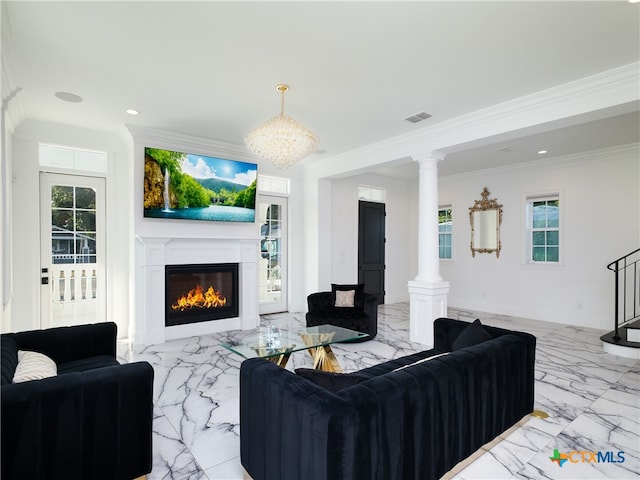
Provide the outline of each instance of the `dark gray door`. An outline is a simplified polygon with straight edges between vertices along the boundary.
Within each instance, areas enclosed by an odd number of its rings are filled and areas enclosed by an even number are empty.
[[[385,243],[385,204],[372,202],[360,201],[359,206],[358,264],[358,277],[359,283],[363,283],[365,292],[377,295],[379,304],[384,303]]]

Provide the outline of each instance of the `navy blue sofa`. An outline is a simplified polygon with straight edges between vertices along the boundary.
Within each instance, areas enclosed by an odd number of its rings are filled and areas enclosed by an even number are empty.
[[[458,463],[533,411],[534,383],[535,337],[529,334],[484,326],[488,339],[471,346],[453,347],[470,324],[462,321],[441,318],[434,321],[434,349],[399,358],[356,372],[359,382],[334,392],[261,358],[248,359],[242,363],[240,374],[240,421],[241,463],[254,480],[415,480],[438,479]],[[418,360],[452,350],[449,354],[413,365]]]
[[[150,473],[152,465],[153,369],[146,361],[120,365],[116,359],[116,323],[101,323],[97,324],[1,334],[1,479],[6,480],[20,479],[41,480],[84,480],[88,479],[129,480]],[[19,383],[11,383],[18,361],[18,350],[36,351],[45,354],[56,363],[58,374],[53,377]]]

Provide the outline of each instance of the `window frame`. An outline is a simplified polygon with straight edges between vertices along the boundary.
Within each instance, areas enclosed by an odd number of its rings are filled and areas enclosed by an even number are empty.
[[[286,177],[281,177],[269,175],[258,174],[257,179],[257,186],[258,194],[262,194],[276,196],[287,197],[290,195],[291,187],[291,180]]]
[[[564,265],[564,245],[566,244],[564,222],[564,195],[562,190],[557,190],[541,193],[527,194],[523,196],[523,263],[528,265],[537,266],[558,267]],[[534,260],[533,255],[533,234],[536,232],[558,232],[558,260],[554,261],[544,260],[545,261]],[[544,201],[558,201],[558,227],[546,227],[533,227],[533,203]]]
[[[385,188],[381,187],[377,187],[373,186],[360,184],[357,188],[358,201],[365,201],[377,203],[386,203],[387,192]]]
[[[453,221],[453,205],[450,204],[438,205],[438,250],[439,260],[450,261],[454,260],[454,251],[453,240],[454,236],[453,234],[454,230]],[[449,210],[449,219],[450,227],[449,231],[444,233],[440,232],[440,212],[444,211]],[[450,257],[441,257],[441,249],[442,247],[440,241],[441,235],[448,235],[450,239],[449,249],[450,251]],[[446,248],[446,245],[443,247]]]

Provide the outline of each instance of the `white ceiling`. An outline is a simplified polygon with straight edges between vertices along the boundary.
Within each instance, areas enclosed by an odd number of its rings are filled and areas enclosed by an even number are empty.
[[[319,135],[321,153],[308,159],[313,162],[461,115],[640,60],[640,5],[624,1],[530,2],[213,2],[151,2],[57,2],[7,1],[2,11],[3,99],[17,86],[22,89],[13,100],[19,119],[34,119],[120,133],[126,124],[166,130],[243,146],[244,133],[279,112],[280,104],[276,83],[289,83],[285,111]],[[603,118],[530,136],[526,130],[506,139],[493,139],[451,153],[441,165],[446,174],[536,159],[541,147],[556,155],[639,141],[638,103],[614,109]],[[63,102],[53,95],[60,90],[82,96],[83,103]],[[432,119],[411,125],[403,118],[421,111],[430,112]],[[127,107],[142,111],[136,118],[125,114]],[[389,173],[402,175],[402,169],[390,168]]]

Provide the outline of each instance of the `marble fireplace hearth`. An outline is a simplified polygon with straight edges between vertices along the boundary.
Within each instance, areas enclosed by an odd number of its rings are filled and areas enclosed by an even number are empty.
[[[171,340],[233,330],[243,330],[256,328],[259,324],[258,303],[257,270],[259,239],[178,238],[174,237],[147,237],[137,236],[136,241],[136,293],[135,306],[136,312],[132,335],[134,344],[156,344]],[[238,317],[226,318],[174,326],[165,326],[165,266],[172,265],[238,263],[239,288]]]

